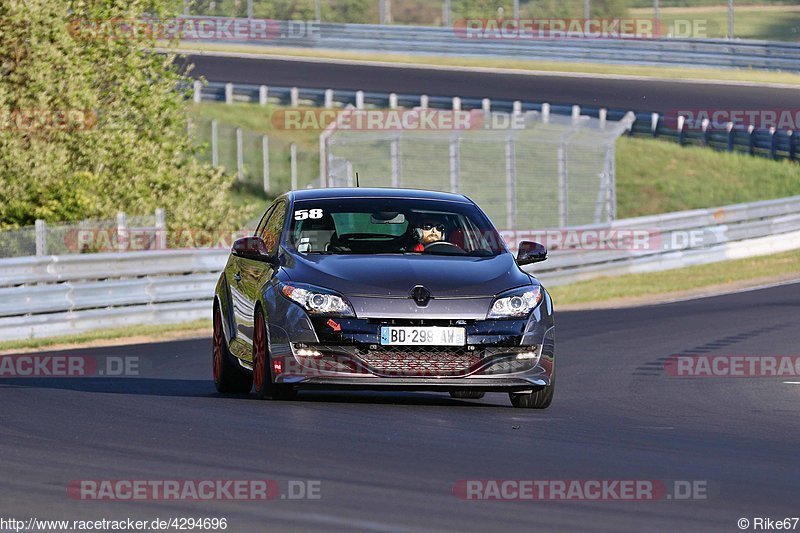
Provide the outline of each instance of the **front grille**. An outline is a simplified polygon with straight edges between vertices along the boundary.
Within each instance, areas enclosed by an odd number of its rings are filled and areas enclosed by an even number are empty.
[[[529,351],[532,347],[464,346],[451,347],[443,346],[432,346],[328,345],[303,345],[303,347],[320,352],[321,356],[311,357],[298,357],[303,365],[325,371],[356,373],[372,373],[385,376],[393,376],[422,377],[426,376],[443,377],[452,377],[465,375],[490,365],[480,373],[493,374],[516,372],[531,368],[536,362],[528,360],[515,361],[516,354]]]
[[[414,376],[455,376],[465,374],[481,362],[481,354],[475,351],[471,351],[464,347],[396,347],[387,346],[369,350],[359,356],[370,369],[377,373],[387,375]]]

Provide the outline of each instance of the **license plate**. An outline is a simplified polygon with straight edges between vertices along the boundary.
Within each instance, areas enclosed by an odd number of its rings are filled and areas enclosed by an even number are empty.
[[[434,326],[426,327],[381,327],[381,345],[415,345],[422,346],[431,345],[454,346],[462,346],[466,344],[465,339],[465,328],[455,327],[438,327]]]

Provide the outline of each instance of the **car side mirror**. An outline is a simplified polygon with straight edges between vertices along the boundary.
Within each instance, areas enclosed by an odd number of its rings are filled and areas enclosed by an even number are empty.
[[[547,259],[547,250],[545,246],[539,243],[530,241],[521,241],[518,246],[517,263],[520,265],[530,264],[543,261]]]
[[[238,239],[233,243],[232,250],[233,255],[247,259],[266,262],[271,264],[275,262],[275,259],[267,248],[266,244],[261,237],[255,236],[250,236]]]

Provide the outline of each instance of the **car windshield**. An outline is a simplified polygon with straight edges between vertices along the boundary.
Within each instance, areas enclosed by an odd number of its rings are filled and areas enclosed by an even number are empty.
[[[289,236],[287,243],[289,248],[303,254],[428,254],[481,257],[498,255],[507,251],[501,238],[486,216],[474,204],[433,200],[386,198],[342,198],[332,199],[301,200],[294,203]]]

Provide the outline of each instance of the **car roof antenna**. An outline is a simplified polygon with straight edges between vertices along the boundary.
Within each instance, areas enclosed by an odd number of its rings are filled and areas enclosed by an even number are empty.
[[[357,188],[360,187],[359,182],[359,173],[355,171],[356,185]]]

